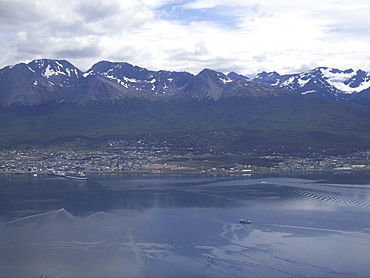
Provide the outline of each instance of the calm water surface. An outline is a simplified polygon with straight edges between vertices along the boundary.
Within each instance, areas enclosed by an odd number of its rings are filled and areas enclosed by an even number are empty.
[[[80,181],[48,176],[36,177],[28,175],[0,175],[0,277],[138,277],[142,276],[229,277],[359,277],[370,276],[370,184],[368,175],[333,175],[324,176],[280,177],[239,179],[220,177],[184,177],[91,175],[87,181]],[[241,224],[237,221],[242,217],[252,220],[252,224]]]

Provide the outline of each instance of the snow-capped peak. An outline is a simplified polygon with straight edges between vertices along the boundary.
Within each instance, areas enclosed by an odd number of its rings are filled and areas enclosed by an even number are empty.
[[[81,75],[80,71],[67,61],[60,60],[38,59],[40,60],[35,60],[29,63],[28,66],[29,69],[34,72],[38,72],[43,76],[49,79],[53,76],[62,75],[66,77],[77,77],[77,78],[81,77]]]
[[[319,67],[306,72],[296,74],[284,75],[281,76],[274,72],[271,73],[263,72],[257,75],[253,80],[262,83],[285,88],[305,94],[312,94],[321,95],[324,97],[330,97],[342,99],[347,97],[343,95],[349,95],[360,92],[370,87],[370,74],[359,69],[356,73],[353,69],[348,69],[343,71],[338,69],[326,67]]]

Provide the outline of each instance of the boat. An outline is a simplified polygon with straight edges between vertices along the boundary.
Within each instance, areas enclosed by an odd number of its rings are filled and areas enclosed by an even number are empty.
[[[58,171],[53,171],[49,174],[51,175],[61,177],[65,177],[66,173],[65,171],[60,171],[56,170]]]
[[[66,172],[65,174],[65,178],[73,179],[82,180],[87,180],[87,176],[82,172],[73,172],[69,171],[71,172]]]
[[[239,220],[239,223],[244,224],[250,224],[253,222],[250,220],[248,220],[244,218],[243,218]]]

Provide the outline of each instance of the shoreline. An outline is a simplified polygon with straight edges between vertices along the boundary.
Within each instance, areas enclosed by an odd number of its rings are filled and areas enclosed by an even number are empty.
[[[123,153],[119,154],[106,152],[53,152],[49,151],[41,152],[31,150],[29,151],[6,151],[0,152],[0,173],[15,173],[46,174],[57,171],[74,171],[88,173],[97,173],[116,174],[125,173],[164,174],[168,173],[175,174],[206,175],[224,175],[247,176],[259,174],[292,173],[299,173],[344,172],[355,173],[365,171],[370,171],[370,150],[361,152],[353,153],[342,156],[327,156],[320,154],[313,154],[307,157],[302,156],[266,155],[228,154],[218,155],[214,154],[198,155],[165,155],[146,151]]]
[[[106,175],[131,174],[156,175],[172,175],[176,174],[181,175],[186,175],[209,176],[230,176],[251,177],[255,175],[259,175],[266,174],[264,175],[285,174],[323,174],[328,173],[341,174],[370,173],[370,169],[363,169],[341,170],[329,169],[327,170],[320,170],[298,171],[254,171],[247,174],[243,173],[221,172],[211,172],[187,171],[174,170],[170,171],[159,171],[161,172],[153,171],[134,170],[132,171],[82,171],[86,174],[97,175],[97,174]],[[13,171],[1,171],[0,175],[35,175],[50,176],[59,177],[48,173],[42,172]]]

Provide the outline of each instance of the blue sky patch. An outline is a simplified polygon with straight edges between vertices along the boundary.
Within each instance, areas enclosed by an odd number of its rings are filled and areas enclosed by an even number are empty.
[[[236,28],[237,20],[237,16],[232,12],[232,8],[227,6],[220,6],[209,8],[196,9],[192,9],[184,8],[183,6],[185,2],[177,3],[170,3],[162,6],[158,9],[160,18],[167,20],[175,20],[180,21],[186,24],[193,22],[197,22],[208,21],[221,26],[225,28]]]

